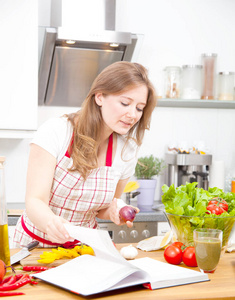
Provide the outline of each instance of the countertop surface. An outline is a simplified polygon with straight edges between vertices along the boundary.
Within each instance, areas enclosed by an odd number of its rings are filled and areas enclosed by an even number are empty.
[[[150,290],[146,289],[141,286],[132,287],[105,293],[102,293],[95,297],[92,296],[86,297],[79,296],[41,281],[35,286],[28,285],[20,288],[19,291],[26,293],[18,299],[32,299],[36,300],[41,299],[53,300],[56,299],[94,299],[107,300],[111,299],[113,300],[152,299],[164,300],[207,299],[235,299],[235,252],[230,253],[225,253],[221,258],[218,266],[214,274],[209,274],[210,281],[161,289],[157,290]],[[163,250],[148,252],[138,250],[138,254],[137,258],[146,257],[146,256],[160,261],[164,261]],[[118,250],[126,244],[116,244]],[[17,249],[11,249],[12,254],[18,251]],[[43,249],[34,249],[33,252],[41,251]],[[199,268],[191,268],[195,270]]]

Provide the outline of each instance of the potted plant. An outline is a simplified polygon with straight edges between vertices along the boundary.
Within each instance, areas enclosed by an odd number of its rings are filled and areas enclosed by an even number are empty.
[[[151,156],[140,157],[138,160],[135,170],[135,175],[138,181],[139,185],[140,186],[138,190],[140,193],[137,198],[137,204],[138,208],[142,211],[148,211],[152,209],[157,182],[157,179],[153,177],[156,176],[160,175],[163,170],[166,166],[164,160],[153,156],[154,155],[149,155]]]

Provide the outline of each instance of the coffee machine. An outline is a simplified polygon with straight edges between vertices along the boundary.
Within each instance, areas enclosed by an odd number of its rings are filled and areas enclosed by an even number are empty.
[[[189,153],[185,154],[181,153],[166,153],[165,157],[165,161],[167,165],[167,184],[169,187],[172,183],[176,187],[187,184],[186,182],[192,183],[193,182],[198,182],[197,187],[202,188],[208,191],[209,181],[209,170],[212,163],[212,155],[208,154],[201,154]]]

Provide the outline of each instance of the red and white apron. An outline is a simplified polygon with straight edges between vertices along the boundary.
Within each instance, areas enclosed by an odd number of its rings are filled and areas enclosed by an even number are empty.
[[[55,173],[50,195],[49,207],[55,214],[62,217],[70,222],[74,225],[82,226],[92,228],[97,228],[98,226],[96,219],[96,215],[100,209],[107,208],[113,199],[116,187],[116,182],[114,179],[114,171],[112,167],[112,153],[113,137],[111,134],[109,141],[106,158],[106,166],[92,170],[85,182],[78,172],[69,172],[68,170],[72,165],[73,162],[68,150],[56,166]],[[35,227],[34,224],[28,219],[25,210],[17,224],[14,237],[14,247],[24,246],[33,240],[39,240],[39,247],[45,247],[58,246],[58,244],[48,241],[47,235]]]

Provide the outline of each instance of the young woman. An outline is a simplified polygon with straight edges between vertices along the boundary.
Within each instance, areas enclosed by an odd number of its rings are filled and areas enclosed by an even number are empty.
[[[119,208],[116,200],[120,198],[126,184],[134,172],[137,161],[137,151],[142,142],[145,130],[149,128],[151,115],[156,105],[156,97],[154,89],[148,78],[147,71],[142,65],[136,63],[118,62],[109,66],[100,73],[95,80],[86,99],[78,112],[49,120],[41,126],[31,144],[28,166],[26,196],[26,209],[17,224],[14,237],[14,247],[21,247],[35,239],[40,242],[40,247],[48,247],[60,245],[65,243],[74,242],[64,227],[64,223],[94,228],[98,227],[96,217],[103,219],[109,219],[119,226],[123,224],[119,217]],[[132,223],[127,221],[127,226],[132,227]]]

